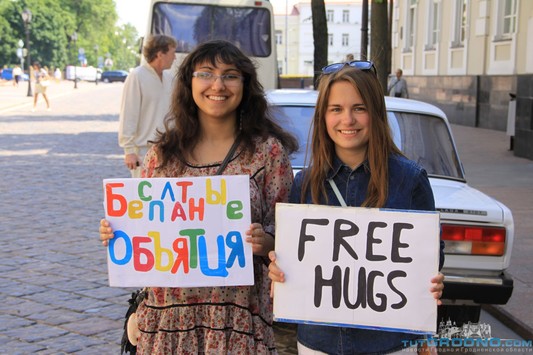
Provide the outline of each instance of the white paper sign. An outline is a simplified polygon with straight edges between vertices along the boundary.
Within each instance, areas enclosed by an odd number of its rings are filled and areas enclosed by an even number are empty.
[[[274,314],[277,321],[321,324],[398,331],[435,333],[437,324],[437,304],[429,291],[431,278],[438,274],[439,248],[439,214],[435,212],[410,212],[364,208],[293,204],[276,204],[276,246],[277,264],[285,275],[285,282],[274,284]]]
[[[210,176],[189,178],[109,179],[103,180],[105,215],[116,235],[110,241],[108,249],[108,265],[110,286],[133,287],[153,286],[158,287],[185,287],[250,285],[254,284],[253,271],[253,257],[250,243],[245,242],[245,232],[251,224],[249,181],[249,176]]]

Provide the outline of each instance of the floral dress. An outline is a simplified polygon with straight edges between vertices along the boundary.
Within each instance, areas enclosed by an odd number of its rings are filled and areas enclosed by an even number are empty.
[[[277,354],[272,325],[273,320],[271,300],[269,296],[270,282],[265,259],[254,255],[254,286],[244,286],[183,288],[170,288],[154,287],[148,288],[146,297],[137,310],[138,325],[141,335],[136,349],[139,354]],[[251,210],[252,222],[262,223],[265,232],[274,235],[275,203],[287,201],[293,178],[290,161],[281,143],[275,137],[263,141],[256,139],[256,148],[251,160],[239,148],[222,174],[227,175],[248,175],[250,179]],[[152,146],[145,159],[145,170],[143,175],[147,177],[177,177],[176,164],[171,162],[163,171],[154,171],[158,164],[155,150]],[[214,175],[221,162],[216,162],[208,165],[200,166],[188,164],[182,176],[203,176]]]

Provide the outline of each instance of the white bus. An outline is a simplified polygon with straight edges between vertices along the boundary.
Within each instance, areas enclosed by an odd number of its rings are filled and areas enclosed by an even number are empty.
[[[276,48],[274,41],[274,19],[272,5],[269,1],[245,0],[151,0],[147,34],[164,34],[173,36],[178,42],[175,65],[179,66],[185,56],[200,43],[210,40],[217,39],[227,40],[235,44],[257,64],[259,80],[266,90],[276,88],[278,84],[278,78]]]

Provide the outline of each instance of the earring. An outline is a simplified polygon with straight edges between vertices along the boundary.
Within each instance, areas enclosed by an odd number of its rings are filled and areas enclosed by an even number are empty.
[[[243,121],[244,116],[243,111],[240,112],[239,125],[239,132],[241,132],[242,131]]]

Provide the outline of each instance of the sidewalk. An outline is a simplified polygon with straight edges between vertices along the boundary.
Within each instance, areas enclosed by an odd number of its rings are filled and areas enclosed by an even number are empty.
[[[26,106],[30,112],[33,104],[33,95],[35,92],[35,83],[31,81],[31,96],[27,96],[28,90],[28,81],[20,81],[18,87],[13,86],[12,81],[0,81],[0,115]],[[78,82],[77,89],[74,89],[74,81],[62,80],[58,82],[53,80],[47,90],[47,94],[51,102],[51,108],[53,111],[53,99],[67,95],[74,90],[84,91],[96,87],[95,83],[87,82]],[[40,94],[39,96],[37,104],[38,109],[44,109],[46,106],[43,98]],[[98,83],[98,85],[103,85],[103,83]]]

